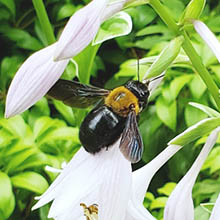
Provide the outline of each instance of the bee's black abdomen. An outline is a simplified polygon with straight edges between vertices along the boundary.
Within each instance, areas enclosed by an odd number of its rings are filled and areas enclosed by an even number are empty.
[[[118,139],[122,132],[125,126],[125,124],[126,118],[124,118],[114,113],[111,109],[104,105],[95,108],[88,114],[82,123],[80,128],[79,137],[81,142],[83,146],[88,152],[92,153],[96,153],[100,151],[103,147],[107,147],[112,144]]]

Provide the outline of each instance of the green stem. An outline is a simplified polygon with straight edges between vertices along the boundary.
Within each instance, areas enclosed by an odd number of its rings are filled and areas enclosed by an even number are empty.
[[[219,90],[217,86],[211,76],[208,71],[203,64],[201,59],[194,48],[187,34],[184,31],[183,35],[185,39],[185,40],[182,45],[183,48],[186,53],[190,59],[194,67],[199,74],[200,76],[206,84],[210,92],[215,100],[219,110],[220,110],[220,103]]]
[[[183,31],[181,31],[179,27],[171,16],[169,12],[166,7],[161,4],[159,0],[149,0],[149,4],[151,5],[161,18],[167,25],[172,31],[179,35],[183,35],[184,39],[182,46],[185,52],[188,56],[191,61],[192,64],[200,76],[203,80],[213,97],[216,103],[219,110],[220,110],[220,101],[219,90],[217,86],[209,73],[206,68],[203,64],[200,57],[197,53],[192,44],[187,34]]]
[[[35,10],[36,10],[37,16],[39,20],[44,33],[47,39],[48,45],[49,45],[55,42],[56,40],[55,36],[54,35],[53,29],[50,22],[44,5],[43,0],[32,0]]]
[[[172,17],[170,16],[171,12],[163,5],[161,3],[159,0],[149,0],[149,3],[154,9],[161,18],[167,25],[170,29],[171,30],[177,34],[178,36],[179,32],[179,28],[178,26]]]

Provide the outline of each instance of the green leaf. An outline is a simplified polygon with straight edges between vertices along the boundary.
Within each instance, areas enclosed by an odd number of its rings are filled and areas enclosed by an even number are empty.
[[[0,0],[0,4],[1,3],[7,7],[12,14],[14,18],[15,17],[16,9],[15,5],[14,0]]]
[[[45,136],[52,131],[59,127],[62,127],[66,125],[63,121],[56,119],[51,119],[50,117],[46,117],[46,116],[38,119],[35,123],[33,131],[34,132],[34,136],[37,141],[41,141],[44,137]]]
[[[131,59],[126,61],[120,65],[120,69],[119,72],[117,72],[114,76],[117,80],[121,77],[132,77],[137,78],[137,60]],[[145,65],[141,65],[140,64],[139,69],[140,78],[144,78],[143,77],[146,72],[148,68],[149,67]]]
[[[2,220],[7,220],[12,213],[15,207],[15,200],[10,179],[5,173],[1,172],[0,173],[0,210],[1,214],[0,215],[2,218]]]
[[[193,189],[193,198],[197,198],[202,195],[210,195],[214,193],[219,192],[219,181],[212,179],[206,179],[202,181],[196,183]]]
[[[79,131],[78,128],[66,127],[60,127],[62,128],[58,128],[49,133],[45,137],[41,142],[41,144],[45,143],[49,143],[51,141],[66,140],[70,140],[76,143],[79,143],[78,134]]]
[[[140,29],[145,27],[153,21],[157,16],[156,12],[148,5],[144,4],[146,5],[141,5],[143,6],[129,8],[125,10],[132,18],[133,23],[135,28],[139,30]]]
[[[188,127],[191,126],[196,123],[202,120],[203,119],[207,118],[207,115],[202,111],[198,109],[191,106],[187,105],[184,112],[185,120]]]
[[[209,107],[199,103],[192,102],[188,103],[192,106],[193,106],[199,109],[208,115],[208,116],[213,117],[220,117],[220,113]]]
[[[13,56],[11,57],[6,57],[2,60],[1,65],[1,78],[0,85],[2,90],[5,91],[6,89],[7,82],[13,77],[16,72],[23,61],[23,58],[20,56]]]
[[[169,196],[176,186],[176,183],[172,182],[168,182],[170,183],[167,183],[162,187],[157,190],[159,194],[163,194],[167,196]]]
[[[148,2],[149,4],[149,0],[129,0],[128,2],[127,0],[124,6],[125,8],[129,7],[133,7],[147,4]]]
[[[66,68],[63,74],[62,75],[61,79],[62,77],[62,79],[71,80],[76,76],[78,76],[78,64],[72,59],[71,59]]]
[[[99,44],[98,44],[94,46],[93,47],[90,43],[85,49],[76,56],[74,58],[74,62],[75,60],[78,65],[78,75],[80,82],[81,82],[85,84],[89,84],[91,73],[95,57],[98,50],[100,46]]]
[[[195,215],[194,213],[195,220],[209,220],[210,214],[206,211],[200,206],[197,206],[195,209]]]
[[[111,18],[105,21],[101,26],[93,42],[93,45],[100,44],[103,42],[113,38],[126,35],[130,33],[132,29],[132,21],[130,15],[125,12],[119,12],[111,17]]]
[[[190,89],[191,92],[194,98],[199,99],[200,99],[202,95],[203,95],[207,88],[203,81],[201,79],[198,75],[194,75],[194,77],[190,83],[189,85]]]
[[[28,126],[20,115],[18,115],[9,119],[1,119],[0,122],[0,127],[2,127],[12,135],[15,137],[24,138],[24,142],[28,144],[29,144],[33,143],[32,134],[30,127]]]
[[[216,203],[202,203],[200,204],[201,206],[206,212],[211,213],[213,208],[215,204]]]
[[[31,148],[27,149],[29,148],[25,149],[25,150],[18,153],[14,156],[13,155],[13,159],[9,161],[9,162],[6,167],[7,172],[10,173],[16,172],[20,165],[28,158],[37,153],[37,149],[33,148]]]
[[[192,79],[192,75],[182,75],[184,76],[175,77],[175,78],[170,84],[170,93],[172,97],[173,100],[175,100],[182,88]]]
[[[75,6],[72,4],[66,4],[62,6],[59,10],[57,16],[57,21],[58,21],[71,16],[79,9],[83,6],[81,5]]]
[[[164,208],[168,198],[166,197],[159,197],[155,199],[151,204],[150,208],[151,210],[154,209],[160,208]]]
[[[72,108],[64,104],[63,102],[59,101],[53,99],[53,103],[56,108],[59,112],[70,125],[74,125],[75,123],[75,119],[74,114]]]
[[[50,207],[47,203],[47,205],[45,205],[42,207],[41,207],[39,212],[40,214],[40,220],[52,220],[54,219],[50,218],[47,217],[49,212]]]
[[[144,28],[137,32],[136,36],[138,36],[136,37],[148,35],[155,34],[160,34],[166,32],[167,30],[166,26],[164,25],[158,24],[160,25],[154,25],[147,27]]]
[[[171,129],[175,131],[176,127],[176,118],[177,112],[176,105],[176,101],[174,101],[171,103],[167,103],[163,97],[162,96],[157,99],[156,104],[157,114],[161,121]]]
[[[202,12],[204,8],[206,1],[207,0],[191,0],[190,2],[185,9],[182,16],[180,20],[180,23],[182,23],[186,21],[188,21],[192,19],[198,19]]]
[[[39,153],[34,154],[30,156],[26,159],[18,166],[16,168],[17,173],[19,171],[23,171],[23,170],[32,168],[37,167],[41,167],[49,164],[49,162],[47,156],[43,153],[39,152]]]
[[[220,147],[215,147],[211,152],[205,162],[202,168],[202,170],[209,169],[210,169],[210,174],[212,174],[217,171],[220,170]]]
[[[14,28],[2,28],[0,31],[2,33],[6,36],[11,40],[15,42],[18,47],[25,49],[27,49],[35,51],[40,50],[43,46],[37,39],[33,37],[27,32],[23,30]]]
[[[22,188],[36,193],[39,194],[41,194],[45,192],[49,185],[48,184],[45,178],[41,175],[37,173],[29,171],[30,172],[24,172],[19,174],[12,177],[11,178],[12,183],[14,187],[18,188]]]
[[[211,131],[217,127],[220,126],[220,118],[207,118],[209,119],[205,119],[194,125],[190,127],[180,134],[173,139],[167,144],[170,144],[180,145],[182,146],[187,144],[204,135]]]
[[[50,114],[50,110],[47,99],[44,97],[42,98],[36,103],[35,104],[29,111],[28,118],[28,122],[32,127],[33,125],[37,119],[43,116],[49,116]]]
[[[183,41],[183,38],[181,37],[177,37],[169,43],[167,47],[165,47],[158,57],[148,70],[146,74],[146,78],[149,78],[154,77],[159,75],[166,70],[169,66],[176,58],[180,51],[181,46]]]

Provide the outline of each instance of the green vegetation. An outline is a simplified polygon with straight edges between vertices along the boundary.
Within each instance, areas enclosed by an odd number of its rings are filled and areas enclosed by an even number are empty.
[[[109,89],[122,85],[130,79],[137,79],[137,58],[133,51],[134,47],[140,57],[140,78],[157,76],[166,70],[165,76],[159,87],[155,90],[150,98],[147,109],[141,114],[139,126],[143,139],[145,148],[142,162],[133,166],[134,170],[151,160],[163,150],[171,140],[173,144],[181,144],[186,145],[155,175],[143,204],[158,220],[162,220],[164,207],[168,197],[178,181],[183,177],[192,164],[205,142],[209,131],[220,125],[219,116],[220,102],[218,88],[220,88],[220,64],[214,54],[195,31],[189,19],[199,19],[207,24],[219,40],[220,26],[220,3],[216,1],[199,2],[193,1],[188,6],[189,0],[161,0],[166,9],[161,8],[160,2],[156,0],[149,0],[147,4],[142,1],[135,7],[128,7],[103,23],[94,41],[70,62],[62,76],[63,79],[78,79],[83,83],[90,84]],[[0,69],[0,220],[47,220],[49,205],[32,212],[31,208],[35,202],[34,197],[42,194],[52,182],[57,175],[45,169],[46,165],[60,169],[63,162],[68,162],[81,146],[78,137],[79,126],[89,109],[83,110],[70,108],[58,101],[44,97],[28,110],[21,114],[9,119],[4,118],[6,95],[11,81],[21,64],[34,52],[47,46],[60,36],[64,26],[71,15],[90,1],[86,0],[45,0],[42,6],[39,0],[28,1],[0,0],[0,36],[1,40]],[[199,205],[206,202],[215,202],[220,190],[220,137],[206,161],[193,188],[193,196],[195,208],[195,220],[208,220],[210,214]],[[199,131],[192,132],[183,137],[172,139],[188,128],[198,122],[211,117],[206,124],[201,126]],[[132,31],[128,34],[130,16],[133,24]],[[49,17],[47,21],[47,12]]]

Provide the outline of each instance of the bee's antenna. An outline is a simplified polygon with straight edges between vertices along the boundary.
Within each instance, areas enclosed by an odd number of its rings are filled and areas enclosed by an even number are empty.
[[[140,83],[140,69],[139,62],[139,58],[137,58],[137,74],[138,80]]]
[[[139,61],[140,57],[138,56],[137,51],[133,48],[131,48],[133,54],[137,59],[137,76],[139,83],[140,81],[140,66]]]

